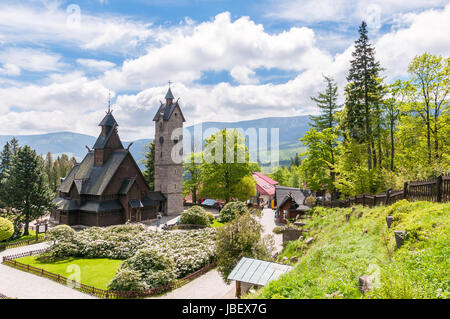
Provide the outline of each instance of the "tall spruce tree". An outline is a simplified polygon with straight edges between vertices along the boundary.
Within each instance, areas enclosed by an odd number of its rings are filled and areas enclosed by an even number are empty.
[[[309,125],[313,127],[318,131],[322,131],[327,128],[332,128],[336,126],[335,114],[340,107],[337,103],[338,95],[337,91],[338,89],[337,85],[334,80],[330,77],[324,76],[324,80],[326,84],[326,88],[324,92],[319,93],[318,97],[310,97],[314,101],[321,112],[321,114],[317,116],[310,116],[310,120],[314,121]]]
[[[148,143],[146,147],[148,151],[146,152],[145,157],[142,161],[145,167],[144,171],[143,172],[144,177],[149,186],[152,191],[154,190],[154,173],[155,151],[155,145],[154,141],[149,143]]]
[[[380,79],[380,73],[382,69],[379,62],[375,60],[375,50],[369,41],[368,37],[367,24],[363,21],[359,29],[360,38],[355,43],[355,49],[352,54],[353,58],[347,79],[348,83],[345,89],[345,114],[343,128],[347,137],[354,139],[359,143],[363,143],[367,145],[367,162],[369,171],[377,165],[374,142],[374,117],[378,115],[376,111],[379,107],[382,90],[382,85]]]
[[[316,102],[317,106],[320,110],[321,114],[317,116],[310,116],[310,119],[314,122],[310,124],[316,131],[321,132],[327,129],[331,133],[337,134],[337,129],[336,114],[341,106],[337,104],[338,95],[337,91],[338,89],[337,85],[331,77],[324,76],[324,80],[326,84],[326,88],[324,92],[319,93],[318,97],[311,97],[312,100]],[[329,155],[328,165],[331,182],[335,182],[335,173],[334,169],[335,161],[335,149],[337,145],[336,140],[327,138],[322,141],[325,145],[324,147]],[[329,135],[325,134],[320,136],[325,137]]]
[[[44,162],[42,158],[36,154],[37,153],[28,146],[18,148],[16,155],[13,156],[11,166],[5,173],[6,174],[5,189],[8,194],[7,203],[8,207],[14,207],[18,212],[18,219],[22,221],[25,225],[24,235],[28,235],[28,227],[30,222],[46,214],[52,207],[52,202],[51,193],[45,175]]]

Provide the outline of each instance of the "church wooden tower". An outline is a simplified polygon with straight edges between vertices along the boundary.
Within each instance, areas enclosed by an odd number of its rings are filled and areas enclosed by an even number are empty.
[[[174,102],[174,97],[169,86],[168,92],[165,97],[165,103],[161,104],[153,120],[155,123],[155,139],[154,182],[155,191],[160,192],[166,197],[166,204],[163,208],[164,215],[171,215],[181,213],[183,209],[182,176],[182,162],[183,148],[182,131],[185,120],[180,107],[178,101]],[[172,154],[179,153],[178,160]]]

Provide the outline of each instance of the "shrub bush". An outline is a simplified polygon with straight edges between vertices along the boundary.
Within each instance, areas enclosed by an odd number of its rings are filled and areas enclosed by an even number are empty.
[[[149,288],[147,284],[142,281],[142,277],[140,272],[138,271],[126,268],[121,268],[117,273],[108,285],[108,289],[113,290],[139,291],[145,290]]]
[[[14,233],[14,226],[12,222],[7,219],[3,218],[0,217],[0,242],[9,239]]]
[[[237,201],[239,202],[228,202],[220,212],[220,222],[225,223],[230,222],[236,218],[238,216],[240,216],[248,212],[248,209],[245,203],[241,202]]]
[[[169,284],[176,279],[176,266],[172,258],[167,256],[159,250],[152,248],[145,248],[138,250],[136,254],[122,263],[121,268],[133,270],[139,272],[143,281],[145,282],[148,287],[152,288]]]
[[[182,213],[180,219],[180,224],[184,224],[201,225],[208,226],[212,223],[211,222],[210,218],[204,208],[203,208],[199,206],[193,206],[187,210]]]
[[[76,232],[70,226],[66,225],[59,225],[50,229],[48,232],[48,237],[50,240],[63,241],[68,241],[72,240],[75,236]]]

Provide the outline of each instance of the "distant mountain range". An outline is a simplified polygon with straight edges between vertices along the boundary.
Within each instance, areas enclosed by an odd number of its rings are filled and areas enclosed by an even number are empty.
[[[272,128],[279,128],[280,158],[280,164],[284,165],[288,164],[291,156],[304,151],[304,147],[299,140],[308,130],[308,116],[296,116],[294,117],[277,117],[265,118],[247,121],[233,122],[205,122],[201,124],[203,132],[209,129],[240,128],[245,131],[250,128],[254,128],[257,130],[261,128],[267,128],[268,140]],[[71,132],[57,132],[55,133],[33,135],[0,135],[0,147],[2,148],[5,143],[14,137],[19,140],[19,145],[28,145],[44,156],[49,152],[55,157],[64,153],[70,157],[73,156],[79,161],[83,159],[87,151],[86,146],[92,147],[96,141],[97,137]],[[145,145],[154,140],[150,138],[136,140],[130,149],[135,159],[138,163],[144,158],[145,150]],[[193,137],[194,131],[194,125],[185,128]],[[124,147],[127,147],[129,143],[124,141]],[[270,148],[270,139],[268,143]],[[186,144],[189,141],[185,140]]]

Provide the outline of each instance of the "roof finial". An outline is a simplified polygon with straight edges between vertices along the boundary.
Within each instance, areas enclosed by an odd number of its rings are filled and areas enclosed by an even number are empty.
[[[170,85],[174,82],[171,82],[170,80],[168,81],[169,87],[170,89]]]

